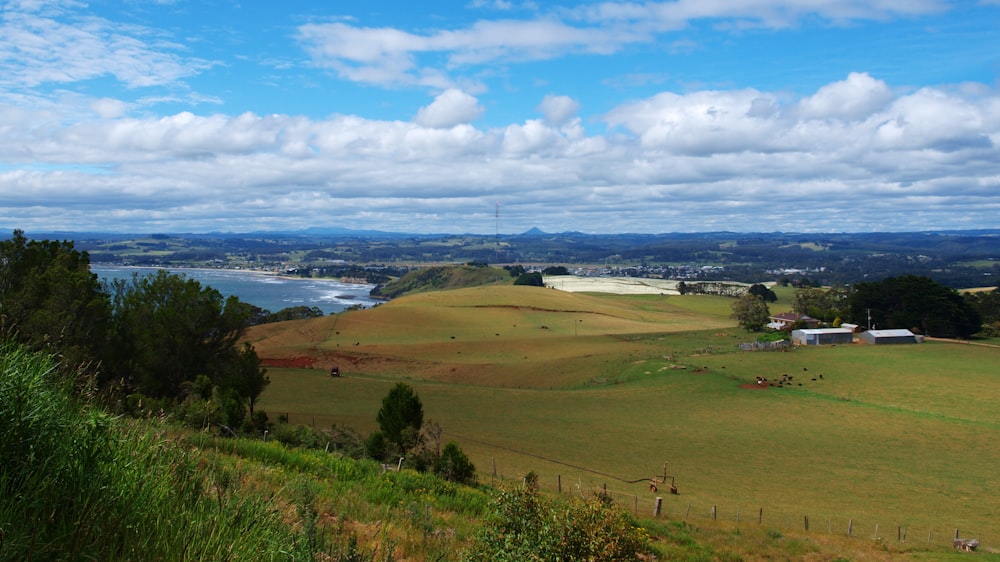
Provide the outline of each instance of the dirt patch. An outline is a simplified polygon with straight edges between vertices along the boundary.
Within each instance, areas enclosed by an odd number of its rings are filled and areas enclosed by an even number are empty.
[[[301,368],[305,369],[312,368],[316,361],[315,357],[301,356],[296,357],[274,358],[261,358],[261,364],[266,367],[283,368]]]

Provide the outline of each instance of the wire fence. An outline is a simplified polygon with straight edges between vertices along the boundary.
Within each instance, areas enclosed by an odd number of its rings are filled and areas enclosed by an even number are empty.
[[[658,496],[652,499],[627,492],[620,492],[603,486],[591,488],[590,493],[606,495],[640,518],[663,518],[688,521],[711,521],[736,525],[754,525],[776,531],[836,534],[887,543],[927,545],[931,547],[950,546],[960,548],[968,544],[976,547],[1000,544],[1000,535],[995,528],[962,528],[946,524],[932,526],[880,520],[874,517],[859,518],[825,513],[821,510],[811,513],[802,513],[768,507],[744,506],[735,503],[721,504],[687,501],[681,496]]]
[[[939,547],[949,546],[961,549],[966,545],[973,548],[993,551],[1000,542],[1000,530],[987,525],[979,528],[965,528],[945,523],[938,525],[914,524],[882,520],[874,516],[855,517],[832,514],[825,510],[803,513],[780,508],[742,505],[736,502],[714,503],[687,499],[683,495],[670,493],[672,486],[660,486],[658,495],[653,497],[617,490],[605,483],[584,485],[579,479],[566,479],[557,474],[554,482],[539,480],[541,486],[563,495],[575,495],[582,498],[602,494],[610,498],[640,519],[667,519],[694,522],[711,522],[739,526],[757,526],[776,532],[826,533],[885,543]],[[490,479],[491,485],[498,486],[505,482],[520,482],[523,478],[510,478],[498,473],[494,462]],[[577,466],[555,461],[564,466],[627,483],[611,475]]]

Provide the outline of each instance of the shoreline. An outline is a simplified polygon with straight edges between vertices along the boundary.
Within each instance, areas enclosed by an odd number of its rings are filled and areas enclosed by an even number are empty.
[[[292,281],[330,281],[353,286],[374,288],[376,284],[349,282],[336,278],[317,278],[293,276],[271,270],[257,269],[196,267],[184,266],[142,266],[102,263],[91,263],[89,268],[112,268],[136,270],[147,270],[156,271],[160,270],[173,271],[226,272],[267,276]]]

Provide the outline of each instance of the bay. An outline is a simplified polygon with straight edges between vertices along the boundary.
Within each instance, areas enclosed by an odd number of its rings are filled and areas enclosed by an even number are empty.
[[[320,308],[325,314],[340,312],[352,306],[370,307],[380,302],[368,297],[375,285],[346,283],[330,279],[295,278],[249,270],[136,267],[101,265],[91,265],[91,269],[101,280],[130,279],[135,272],[142,276],[155,273],[160,268],[199,282],[204,287],[211,287],[227,297],[233,295],[241,301],[274,312],[290,307],[301,306]]]

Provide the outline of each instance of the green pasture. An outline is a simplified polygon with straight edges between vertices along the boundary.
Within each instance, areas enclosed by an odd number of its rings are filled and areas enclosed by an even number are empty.
[[[435,293],[397,300],[375,309],[254,331],[251,337],[264,359],[311,354],[322,359],[312,369],[270,368],[271,381],[259,405],[273,417],[286,413],[292,422],[317,425],[347,424],[367,433],[375,428],[375,415],[386,392],[401,379],[417,389],[426,415],[444,428],[444,438],[457,441],[479,469],[480,481],[519,477],[534,469],[545,488],[571,493],[604,487],[627,504],[650,510],[655,496],[664,496],[664,511],[673,516],[706,517],[715,505],[719,519],[757,521],[780,527],[800,525],[807,515],[814,530],[845,532],[852,521],[855,536],[892,535],[905,528],[911,541],[947,543],[956,528],[989,544],[1000,544],[995,472],[1000,462],[1000,426],[995,387],[1000,349],[941,342],[902,346],[845,345],[780,352],[738,352],[737,343],[751,339],[728,320],[727,299],[698,296],[673,297],[576,295],[541,289],[510,287]],[[681,494],[651,493],[646,482],[628,482],[662,474],[665,460]],[[757,376],[779,381],[784,374],[793,379],[781,387],[753,388]],[[329,361],[337,361],[345,377],[332,378],[327,375]]]

